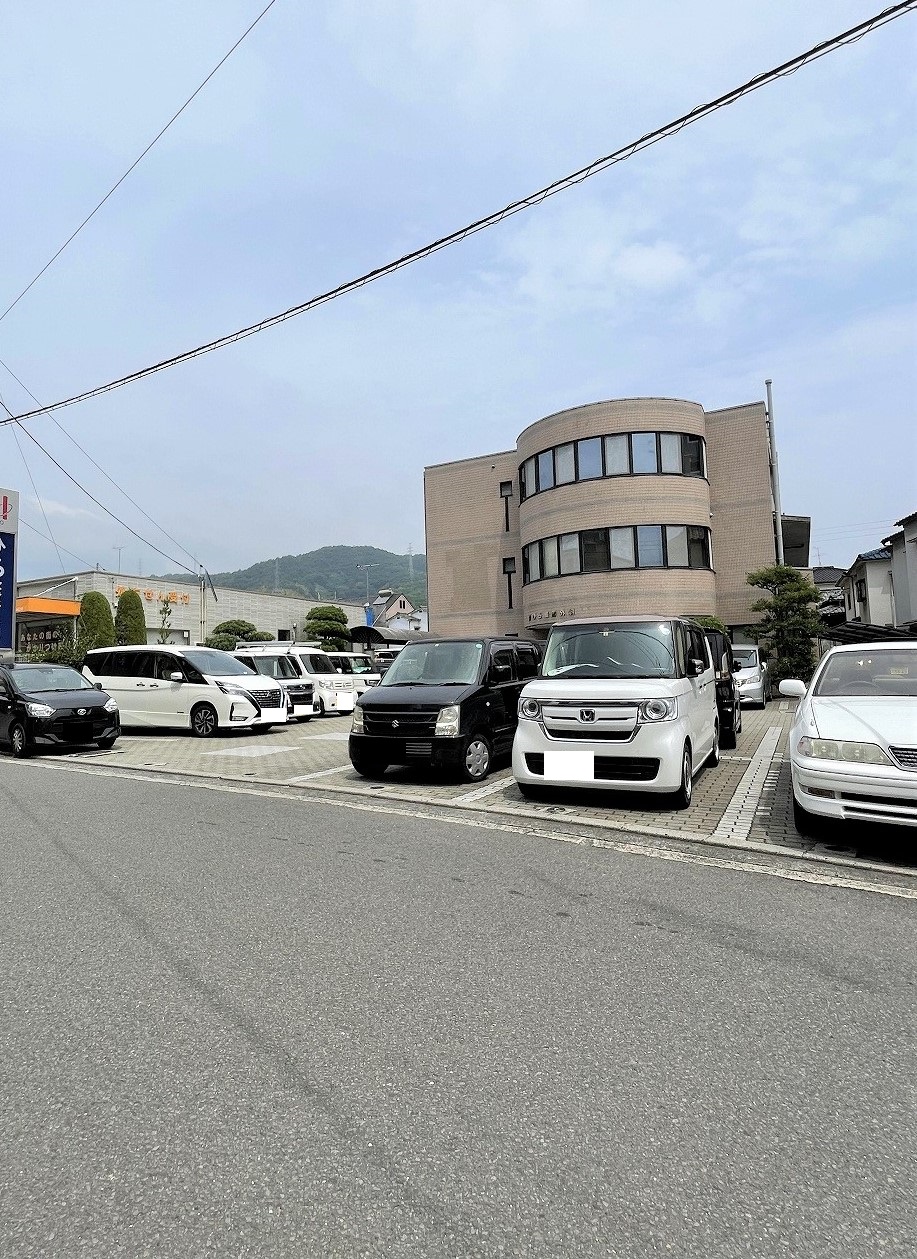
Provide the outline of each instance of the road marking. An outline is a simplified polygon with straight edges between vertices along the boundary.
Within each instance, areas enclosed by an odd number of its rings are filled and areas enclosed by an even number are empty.
[[[24,766],[14,761],[11,768],[61,769],[71,772],[143,781],[164,786],[177,786],[328,806],[332,804],[352,810],[432,820],[489,831],[503,832],[650,858],[703,866],[822,886],[869,893],[917,901],[917,889],[893,884],[877,884],[841,874],[830,874],[795,868],[781,868],[756,862],[660,848],[653,845],[567,834],[532,825],[513,825],[504,821],[491,821],[478,816],[445,815],[445,806],[438,806],[443,812],[401,807],[375,799],[310,796],[294,790],[297,794],[216,780],[198,781],[177,776],[169,779],[158,773],[144,773],[122,768],[86,764],[47,764],[31,761]],[[896,873],[912,878],[912,871],[888,869],[871,863],[818,857],[819,862],[837,867],[854,865],[874,871],[886,877]],[[801,861],[813,858],[775,848],[772,860]]]
[[[766,784],[767,778],[782,732],[782,726],[771,726],[762,739],[720,820],[711,835],[714,839],[725,837],[740,841],[748,839],[757,809]]]
[[[349,733],[336,733],[320,734],[311,732],[305,735],[305,741],[311,741],[315,740],[322,741],[340,741],[345,742],[349,741]]]
[[[341,773],[351,769],[351,765],[349,764],[318,771],[286,779],[284,783],[292,784]]]
[[[219,749],[201,753],[206,756],[220,756],[250,758],[259,758],[299,750],[297,745],[287,745],[283,746],[268,746],[245,748],[233,750]]]
[[[495,779],[487,784],[461,796],[453,797],[450,803],[454,805],[463,804],[481,799],[497,793],[515,782],[511,775],[500,779]]]

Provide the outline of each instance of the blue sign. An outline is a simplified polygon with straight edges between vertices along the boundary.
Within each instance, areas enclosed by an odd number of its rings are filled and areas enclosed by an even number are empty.
[[[0,532],[0,650],[13,651],[14,644],[15,605],[16,593],[14,581],[15,567],[15,533]]]

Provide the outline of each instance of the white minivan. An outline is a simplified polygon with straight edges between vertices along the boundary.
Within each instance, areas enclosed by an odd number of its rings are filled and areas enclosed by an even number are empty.
[[[319,715],[339,713],[351,713],[355,706],[356,693],[353,678],[340,674],[326,651],[313,645],[289,641],[249,642],[240,640],[236,645],[236,652],[254,656],[260,654],[276,655],[281,652],[294,662],[302,674],[311,678],[314,689],[314,712]]]
[[[330,651],[328,655],[340,673],[353,678],[355,693],[357,699],[367,689],[372,686],[378,685],[381,679],[381,674],[374,664],[370,655],[362,653]]]
[[[513,773],[523,795],[536,797],[544,787],[581,787],[668,794],[676,807],[685,808],[691,803],[693,776],[704,763],[719,764],[719,732],[713,664],[704,630],[691,620],[677,617],[640,615],[568,620],[551,628],[538,678],[527,683],[520,696],[519,719],[513,746]]]
[[[255,729],[287,722],[286,694],[276,681],[259,675],[223,651],[208,648],[167,645],[130,645],[89,650],[85,658],[82,673],[118,701],[123,726],[186,728],[199,737],[209,737],[224,729]]]

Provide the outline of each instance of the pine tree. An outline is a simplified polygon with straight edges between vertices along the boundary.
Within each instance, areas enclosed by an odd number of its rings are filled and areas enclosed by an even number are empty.
[[[116,644],[115,626],[109,602],[101,592],[89,591],[81,598],[78,630],[78,634],[87,645],[87,649],[94,647],[110,647]]]
[[[147,631],[144,608],[140,595],[136,590],[127,589],[119,596],[114,623],[116,637],[118,645],[147,644]]]
[[[333,605],[317,605],[310,610],[306,618],[304,629],[307,640],[317,640],[324,649],[330,651],[348,651],[351,647],[346,615],[341,608]]]
[[[815,642],[823,626],[817,610],[821,597],[818,589],[796,569],[786,565],[773,565],[748,574],[746,583],[770,592],[771,597],[759,600],[752,606],[752,611],[763,613],[761,621],[752,629],[756,639],[770,654],[769,669],[774,687],[784,678],[796,678],[808,681],[817,663]]]

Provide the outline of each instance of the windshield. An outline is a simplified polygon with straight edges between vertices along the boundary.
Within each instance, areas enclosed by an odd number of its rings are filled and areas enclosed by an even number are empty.
[[[742,668],[754,668],[758,667],[758,649],[754,648],[733,646],[733,656],[736,662]]]
[[[338,671],[334,663],[325,653],[317,652],[313,653],[305,653],[299,656],[299,661],[307,672],[314,674],[333,674]]]
[[[255,669],[259,674],[277,679],[288,679],[298,677],[297,672],[287,656],[252,656],[251,661]]]
[[[884,651],[855,651],[838,653],[827,660],[814,690],[816,696],[854,696],[917,697],[917,647],[902,647]]]
[[[335,655],[331,657],[335,664],[343,673],[358,675],[375,671],[369,657],[359,656]]]
[[[42,692],[59,692],[86,689],[95,689],[92,683],[74,669],[63,666],[39,665],[32,666],[26,665],[16,667],[12,675],[21,690],[29,693]]]
[[[675,657],[673,647],[673,628],[670,622],[635,622],[551,628],[542,673],[543,677],[634,678],[670,678],[675,676]]]
[[[246,675],[251,675],[253,670],[227,653],[219,650],[202,648],[204,649],[186,649],[182,655],[205,676]]]
[[[381,686],[411,685],[467,685],[477,681],[484,649],[483,641],[452,641],[432,642],[411,644],[402,649],[384,675]]]

